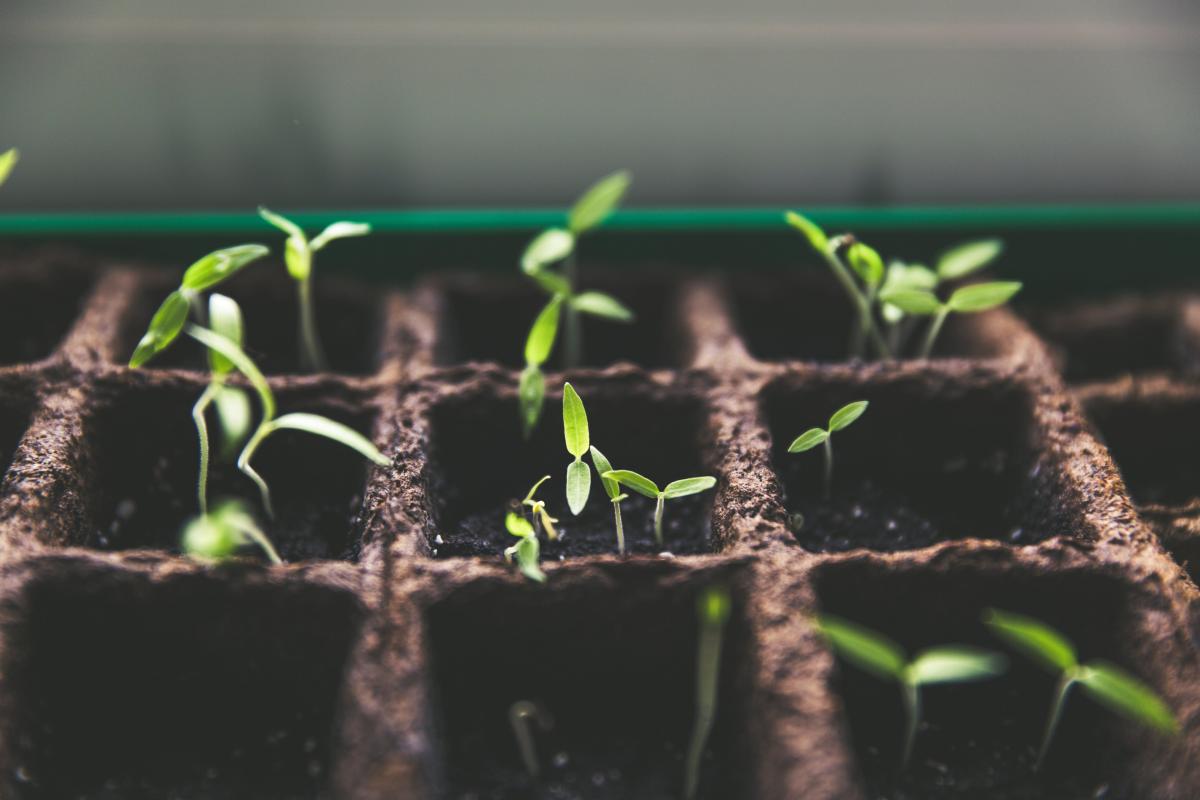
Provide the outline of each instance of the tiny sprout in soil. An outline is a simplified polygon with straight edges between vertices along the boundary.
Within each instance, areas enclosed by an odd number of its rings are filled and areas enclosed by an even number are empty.
[[[536,533],[536,526],[539,522],[544,530],[548,539],[554,541],[559,537],[554,526],[559,520],[553,517],[547,512],[544,500],[535,500],[536,492],[545,481],[550,480],[551,476],[546,475],[536,482],[530,489],[526,496],[521,502],[522,506],[528,507],[533,518]]]
[[[602,485],[612,504],[614,513],[615,528],[619,555],[625,555],[625,546],[623,522],[619,504],[629,496],[621,491],[619,483],[603,476],[612,471],[612,466],[606,457],[593,445],[590,450],[594,467],[601,476]]]
[[[831,416],[827,429],[813,427],[797,437],[788,448],[788,453],[800,453],[814,448],[819,445],[824,445],[824,457],[823,492],[826,499],[830,498],[832,491],[833,463],[832,434],[847,427],[857,420],[867,409],[869,401],[855,401],[842,407]]]
[[[912,289],[898,289],[884,293],[882,299],[906,314],[933,317],[927,331],[919,354],[919,358],[930,358],[936,339],[950,313],[976,313],[989,310],[1007,303],[1023,286],[1018,282],[988,282],[968,285],[957,289],[943,303],[932,290]]]
[[[698,789],[701,758],[715,719],[718,695],[719,670],[724,629],[730,614],[731,601],[728,590],[721,586],[713,586],[706,589],[697,599],[697,611],[699,626],[699,633],[696,672],[696,714],[687,753],[685,769],[684,800],[694,800]]]
[[[818,626],[836,652],[849,662],[881,679],[895,682],[900,687],[906,717],[901,760],[902,767],[908,764],[921,718],[920,690],[924,685],[978,681],[996,677],[1006,669],[1007,662],[1003,655],[965,646],[949,645],[926,649],[910,661],[899,646],[883,635],[833,615],[823,615],[817,619]]]
[[[1167,733],[1178,733],[1178,725],[1171,711],[1152,689],[1112,664],[1097,660],[1080,664],[1074,646],[1060,632],[1033,618],[993,609],[985,612],[984,621],[998,637],[1029,658],[1058,676],[1058,681],[1044,730],[1035,768],[1041,768],[1059,722],[1069,690],[1077,684],[1096,700],[1121,715]]]
[[[539,566],[540,554],[540,545],[533,525],[529,520],[517,513],[511,511],[506,514],[505,525],[509,533],[518,538],[518,543],[504,550],[504,558],[510,562],[515,558],[520,569],[527,578],[536,582],[545,582],[546,576]]]
[[[509,719],[523,763],[531,778],[537,780],[540,775],[540,766],[533,734],[531,722],[536,723],[541,730],[548,731],[553,727],[553,718],[536,703],[526,700],[520,700],[513,703],[509,710]]]
[[[258,213],[265,220],[288,235],[285,246],[285,262],[289,275],[297,282],[299,321],[300,362],[303,367],[313,372],[325,371],[328,367],[326,359],[317,330],[312,290],[312,279],[314,255],[335,239],[364,236],[371,232],[371,225],[344,221],[332,223],[310,241],[301,228],[290,220],[261,206]]]
[[[5,183],[19,159],[19,154],[17,148],[12,148],[0,154],[0,186]]]
[[[586,505],[590,493],[591,479],[590,467],[581,458],[589,451],[590,443],[588,421],[582,400],[570,383],[565,383],[563,393],[563,419],[565,444],[568,452],[574,459],[568,466],[566,476],[566,497],[571,514],[578,516]]]
[[[680,479],[669,483],[661,491],[654,482],[635,471],[622,469],[607,472],[600,475],[656,501],[656,507],[654,519],[654,528],[656,540],[659,546],[663,546],[663,522],[664,504],[667,499],[675,499],[700,493],[713,488],[717,482],[715,477],[707,476]]]
[[[195,559],[206,561],[219,562],[234,556],[240,548],[251,545],[258,546],[273,564],[282,564],[281,559],[267,536],[258,526],[253,516],[240,500],[227,500],[219,503],[211,511],[196,516],[185,525],[182,542],[184,552]]]

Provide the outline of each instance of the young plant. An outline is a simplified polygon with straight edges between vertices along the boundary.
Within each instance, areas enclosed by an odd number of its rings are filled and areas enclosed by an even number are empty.
[[[1060,632],[1033,618],[990,608],[984,615],[984,621],[998,637],[1059,677],[1039,748],[1035,770],[1041,767],[1059,722],[1069,690],[1077,684],[1096,700],[1114,712],[1169,734],[1178,733],[1178,724],[1169,708],[1152,689],[1112,664],[1097,660],[1080,664],[1074,647]]]
[[[223,561],[233,556],[240,547],[255,545],[261,549],[272,564],[282,564],[281,559],[267,536],[258,526],[252,515],[241,500],[226,500],[216,505],[214,509],[191,519],[185,526],[182,539],[183,550],[188,555],[199,560],[214,562]]]
[[[518,539],[517,543],[504,550],[504,558],[511,563],[515,558],[522,573],[529,579],[539,583],[545,582],[546,576],[539,566],[540,554],[540,545],[533,524],[527,519],[519,514],[509,511],[506,516],[505,523],[507,531]]]
[[[536,427],[544,404],[545,382],[542,366],[550,356],[557,334],[563,296],[555,294],[536,318],[526,341],[524,354],[526,364],[520,376],[518,393],[520,414],[524,436],[528,438]]]
[[[1021,282],[990,282],[967,285],[956,289],[944,303],[933,290],[899,289],[881,295],[883,301],[896,307],[907,314],[932,317],[919,356],[922,360],[929,358],[939,333],[950,313],[978,313],[1001,306],[1013,297],[1022,287]]]
[[[563,391],[563,411],[564,437],[567,451],[574,459],[568,466],[566,476],[566,497],[571,514],[578,516],[586,505],[590,493],[591,473],[589,465],[581,459],[589,450],[590,444],[588,421],[582,400],[570,383],[565,383]]]
[[[327,362],[318,334],[312,292],[312,279],[314,255],[335,239],[364,236],[372,232],[369,224],[342,221],[331,224],[310,241],[301,228],[292,221],[263,207],[259,207],[259,215],[272,225],[287,234],[285,249],[285,262],[289,275],[297,282],[299,322],[300,361],[303,368],[313,372],[326,371]]]
[[[687,478],[673,481],[660,490],[654,482],[633,470],[611,470],[600,476],[614,481],[656,501],[654,520],[654,531],[657,544],[661,547],[664,543],[663,534],[663,519],[665,500],[675,499],[700,493],[713,488],[717,482],[715,477],[707,476]]]
[[[832,434],[847,427],[857,420],[866,410],[869,404],[866,400],[850,403],[837,410],[831,417],[826,429],[813,427],[800,435],[789,445],[788,453],[804,452],[823,444],[824,450],[823,496],[827,500],[831,497],[832,491],[833,463]]]
[[[511,705],[509,711],[509,721],[514,733],[522,760],[529,775],[536,781],[540,775],[540,768],[531,723],[536,723],[541,730],[546,731],[553,727],[553,719],[539,704],[526,700],[518,700]]]
[[[696,714],[685,763],[684,800],[693,800],[698,789],[701,758],[715,718],[718,696],[719,671],[724,629],[730,615],[731,602],[728,590],[721,586],[713,586],[706,589],[697,599],[697,611],[699,627],[696,673]]]
[[[881,634],[833,615],[821,615],[817,620],[817,625],[836,652],[849,662],[880,679],[894,682],[900,687],[906,718],[902,747],[901,765],[905,767],[910,759],[921,716],[920,689],[931,684],[971,682],[992,678],[1005,671],[1007,661],[1003,655],[965,646],[949,645],[926,649],[910,660],[899,646]]]
[[[16,148],[12,148],[0,154],[0,187],[5,183],[19,159],[19,153]]]
[[[601,477],[602,485],[612,504],[613,508],[619,555],[625,555],[625,545],[623,523],[620,507],[620,503],[629,496],[621,491],[619,483],[611,478]],[[593,464],[598,474],[602,476],[613,470],[609,460],[593,445],[590,449]]]
[[[536,482],[530,489],[526,496],[522,501],[522,506],[528,507],[534,523],[535,532],[538,521],[540,523],[550,541],[557,540],[558,534],[555,525],[559,520],[550,516],[545,507],[545,501],[535,499],[536,492],[545,481],[550,480],[551,476],[547,475]]]

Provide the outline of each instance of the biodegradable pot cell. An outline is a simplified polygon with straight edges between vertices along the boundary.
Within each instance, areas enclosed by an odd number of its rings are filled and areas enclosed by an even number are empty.
[[[55,249],[43,251],[33,258],[21,258],[7,253],[0,256],[0,366],[35,362],[49,357],[71,330],[92,287],[97,272],[72,251]]]

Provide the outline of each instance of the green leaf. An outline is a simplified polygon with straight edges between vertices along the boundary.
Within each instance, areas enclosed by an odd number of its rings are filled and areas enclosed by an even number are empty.
[[[199,292],[214,287],[253,262],[266,256],[269,252],[268,248],[257,244],[245,244],[217,250],[204,256],[195,262],[185,271],[181,284],[182,289]]]
[[[936,314],[941,308],[941,304],[936,295],[929,291],[909,289],[899,289],[880,292],[880,301],[895,306],[907,314],[922,315],[929,315]]]
[[[365,457],[380,466],[388,466],[391,462],[366,437],[348,426],[323,416],[307,413],[290,413],[274,419],[270,424],[272,429],[289,429],[305,432],[326,438],[344,445],[358,452]]]
[[[1174,733],[1178,732],[1178,724],[1172,712],[1158,695],[1148,686],[1114,665],[1101,661],[1092,661],[1082,667],[1076,681],[1094,698],[1114,710],[1165,732]]]
[[[856,242],[848,248],[847,257],[850,265],[867,286],[878,286],[884,278],[884,267],[882,259],[876,250],[861,242]]]
[[[3,185],[13,170],[19,159],[19,151],[15,148],[11,148],[0,155],[0,185]]]
[[[591,470],[588,464],[580,460],[575,460],[568,464],[566,479],[566,497],[570,511],[574,515],[579,515],[585,507],[590,494],[591,478]]]
[[[527,246],[521,258],[522,269],[526,274],[533,275],[541,271],[543,267],[566,258],[573,251],[575,238],[569,231],[557,228],[552,228],[544,231],[534,238]]]
[[[969,285],[956,290],[950,297],[947,304],[953,311],[961,313],[970,313],[986,311],[1004,304],[1022,288],[1022,284],[1018,282],[991,282]]]
[[[784,216],[787,223],[805,235],[813,249],[823,254],[828,248],[828,238],[823,230],[809,219],[793,211],[787,211]]]
[[[283,216],[271,211],[264,206],[259,206],[258,213],[262,218],[273,226],[282,231],[289,237],[296,237],[302,239],[306,238],[302,229],[295,223]]]
[[[263,406],[263,420],[271,420],[275,413],[275,398],[267,380],[249,357],[232,341],[210,330],[190,323],[185,329],[188,335],[194,338],[210,349],[214,349],[231,361],[253,386],[257,393]]]
[[[669,483],[663,488],[662,493],[668,499],[678,498],[696,494],[712,489],[717,484],[717,478],[709,476],[680,479]]]
[[[828,431],[832,433],[843,429],[849,426],[865,413],[869,405],[868,401],[863,400],[849,403],[838,410],[832,415],[829,421]]]
[[[649,479],[631,470],[614,470],[603,474],[601,477],[607,477],[649,498],[656,499],[660,493],[656,484]]]
[[[154,315],[146,332],[137,345],[129,363],[132,368],[140,367],[173,343],[186,323],[190,307],[187,297],[182,291],[176,290],[167,296]]]
[[[542,310],[536,318],[528,336],[525,347],[525,360],[527,365],[541,366],[548,358],[552,350],[557,333],[559,323],[560,309],[563,299],[562,295],[556,295]]]
[[[220,425],[222,440],[222,452],[231,454],[249,435],[252,424],[252,417],[250,399],[246,392],[239,387],[229,386],[222,386],[213,397],[213,402]]]
[[[848,661],[879,677],[900,681],[906,665],[903,651],[887,637],[857,624],[833,615],[823,614],[816,619],[817,627],[825,636],[836,652]]]
[[[602,485],[610,500],[617,499],[620,495],[620,486],[618,482],[610,478],[602,477],[613,469],[608,459],[594,446],[590,446],[590,450],[593,464],[597,473],[601,478]]]
[[[796,438],[791,444],[788,449],[788,453],[798,453],[807,451],[817,446],[822,444],[829,438],[829,434],[826,430],[818,428],[811,428]]]
[[[540,568],[539,562],[540,556],[540,544],[536,536],[523,538],[516,544],[516,556],[519,567],[524,575],[530,580],[540,583],[545,583],[546,575]]]
[[[588,452],[590,444],[588,421],[582,400],[576,391],[570,383],[565,383],[563,391],[563,412],[564,436],[567,451],[573,456],[578,459]]]
[[[705,589],[697,599],[697,610],[698,618],[703,625],[719,627],[724,625],[730,616],[732,603],[729,591],[723,586],[712,586]]]
[[[599,225],[610,215],[620,203],[631,182],[631,176],[628,171],[622,170],[604,177],[591,186],[575,203],[568,215],[568,227],[574,234],[578,235]]]
[[[633,320],[635,314],[617,300],[611,296],[598,292],[583,292],[571,298],[570,303],[575,310],[585,313],[621,322],[629,322]]]
[[[922,651],[908,666],[906,671],[909,680],[918,685],[953,682],[970,682],[994,677],[1004,672],[1008,660],[1000,654],[966,646],[945,646]]]
[[[529,276],[536,282],[549,294],[553,296],[568,296],[571,292],[571,287],[569,282],[562,276],[548,269],[543,269],[533,273]]]
[[[525,517],[515,512],[508,511],[505,520],[505,525],[507,530],[511,535],[519,537],[531,537],[536,535],[532,523]]]
[[[285,264],[290,277],[297,281],[304,281],[310,277],[312,270],[312,251],[308,242],[303,236],[293,236],[286,239],[284,255]]]
[[[518,390],[519,408],[524,435],[528,437],[536,427],[539,420],[544,401],[545,383],[543,374],[537,366],[530,364],[525,367],[521,374]]]
[[[1056,672],[1066,672],[1077,666],[1077,656],[1072,645],[1061,633],[1033,618],[990,608],[984,615],[984,621],[997,636],[1029,657]]]
[[[243,348],[243,320],[241,310],[236,301],[224,295],[214,293],[209,298],[209,325],[211,330],[228,339],[238,346]],[[219,353],[210,349],[208,353],[211,372],[218,376],[225,376],[234,369],[233,363]]]
[[[370,224],[341,221],[330,224],[308,244],[312,252],[319,251],[332,241],[339,239],[364,236],[370,234],[372,229]]]
[[[534,483],[529,490],[526,496],[523,500],[523,503],[530,503],[533,501],[537,491],[543,483],[551,479],[551,475],[546,475]]]
[[[937,287],[939,280],[937,275],[927,267],[917,264],[908,264],[898,261],[894,261],[889,264],[882,291],[893,291],[902,289],[915,290],[932,290]]]
[[[990,239],[964,243],[946,251],[939,259],[937,265],[937,274],[943,280],[949,281],[962,278],[982,268],[999,256],[1003,249],[1003,244],[1000,240]]]

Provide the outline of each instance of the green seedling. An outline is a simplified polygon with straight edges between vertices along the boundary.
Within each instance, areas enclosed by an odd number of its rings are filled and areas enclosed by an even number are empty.
[[[1116,666],[1100,660],[1080,663],[1074,647],[1061,633],[1042,622],[1026,616],[990,609],[984,614],[984,621],[997,636],[1029,658],[1059,677],[1039,748],[1035,769],[1039,769],[1044,761],[1061,716],[1068,693],[1076,683],[1094,699],[1114,712],[1169,734],[1178,733],[1178,723],[1169,708],[1152,689]]]
[[[675,499],[700,493],[713,488],[717,482],[715,477],[707,476],[687,478],[673,481],[660,490],[654,482],[642,475],[631,470],[611,470],[600,476],[614,481],[656,501],[654,520],[654,531],[657,544],[663,547],[663,523],[664,507],[666,499]]]
[[[365,236],[371,232],[370,224],[341,221],[331,224],[310,241],[299,226],[290,220],[263,207],[258,208],[261,217],[287,235],[285,247],[285,262],[289,275],[297,282],[299,323],[300,361],[303,368],[315,372],[325,371],[328,365],[318,334],[313,300],[312,279],[314,255],[335,239]]]
[[[537,781],[540,775],[540,765],[537,754],[531,723],[535,723],[543,731],[549,731],[553,726],[553,719],[539,704],[526,700],[513,702],[509,710],[509,720],[515,736],[521,758],[530,777]]]
[[[539,521],[548,539],[552,541],[559,539],[555,525],[559,520],[550,516],[545,506],[545,501],[535,499],[536,492],[545,481],[550,480],[551,476],[547,475],[536,482],[530,489],[526,496],[522,501],[522,506],[528,507],[534,522],[535,531]]]
[[[570,383],[565,383],[563,393],[563,411],[564,437],[567,451],[574,459],[568,466],[566,476],[566,498],[572,515],[579,515],[586,505],[590,493],[591,473],[589,465],[581,459],[589,450],[590,444],[589,427],[585,409],[582,400]]]
[[[556,294],[549,301],[534,321],[525,345],[525,366],[520,377],[518,393],[520,412],[524,436],[528,438],[536,427],[544,404],[545,380],[542,367],[551,354],[558,330],[563,296]]]
[[[731,599],[727,588],[714,586],[706,589],[697,599],[697,610],[699,629],[696,671],[696,714],[685,763],[684,794],[685,800],[694,800],[698,789],[701,757],[715,720],[718,696],[719,671],[724,630],[731,612]]]
[[[0,187],[4,184],[19,160],[19,153],[16,148],[12,148],[0,154]]]
[[[625,545],[623,523],[620,506],[621,502],[629,497],[626,493],[621,492],[619,483],[611,478],[601,477],[602,485],[612,504],[613,508],[619,555],[625,555]],[[609,460],[593,445],[590,449],[593,464],[598,474],[602,476],[613,470]]]
[[[1003,655],[957,644],[925,649],[910,660],[899,646],[881,634],[833,615],[821,615],[817,620],[817,625],[836,652],[849,662],[880,679],[894,682],[900,687],[906,716],[902,747],[901,765],[905,767],[910,759],[921,716],[920,691],[922,687],[934,684],[972,682],[996,677],[1006,669],[1007,661]]]
[[[506,516],[505,523],[508,532],[518,538],[518,542],[504,551],[504,558],[511,563],[515,558],[522,573],[529,579],[539,583],[545,582],[546,576],[540,568],[540,545],[533,524],[527,519],[519,514],[509,511]]]
[[[832,415],[826,429],[812,427],[800,435],[789,445],[788,453],[798,453],[813,449],[819,445],[824,445],[823,495],[827,501],[832,495],[833,463],[832,434],[849,426],[863,415],[869,405],[868,401],[855,401],[840,408]]]
[[[252,515],[240,500],[227,500],[218,504],[212,510],[195,517],[186,524],[182,539],[183,550],[190,556],[199,560],[214,562],[224,561],[233,556],[240,547],[255,545],[261,549],[272,564],[282,564],[281,559],[267,536],[258,526]]]
[[[262,413],[259,424],[248,440],[237,458],[237,468],[253,481],[259,489],[264,509],[270,519],[275,516],[268,484],[252,466],[251,461],[258,448],[273,434],[282,430],[296,430],[323,437],[349,447],[380,466],[386,466],[391,462],[364,436],[346,425],[316,414],[306,413],[292,413],[276,417],[276,401],[265,377],[249,357],[231,340],[209,329],[189,323],[185,329],[187,334],[229,361],[248,381],[258,396]]]
[[[935,342],[946,320],[951,313],[978,313],[998,307],[1009,301],[1022,287],[1021,282],[990,282],[967,285],[956,289],[944,303],[933,290],[901,289],[884,293],[881,297],[883,301],[898,308],[906,314],[932,317],[919,356],[921,358],[930,358]]]

